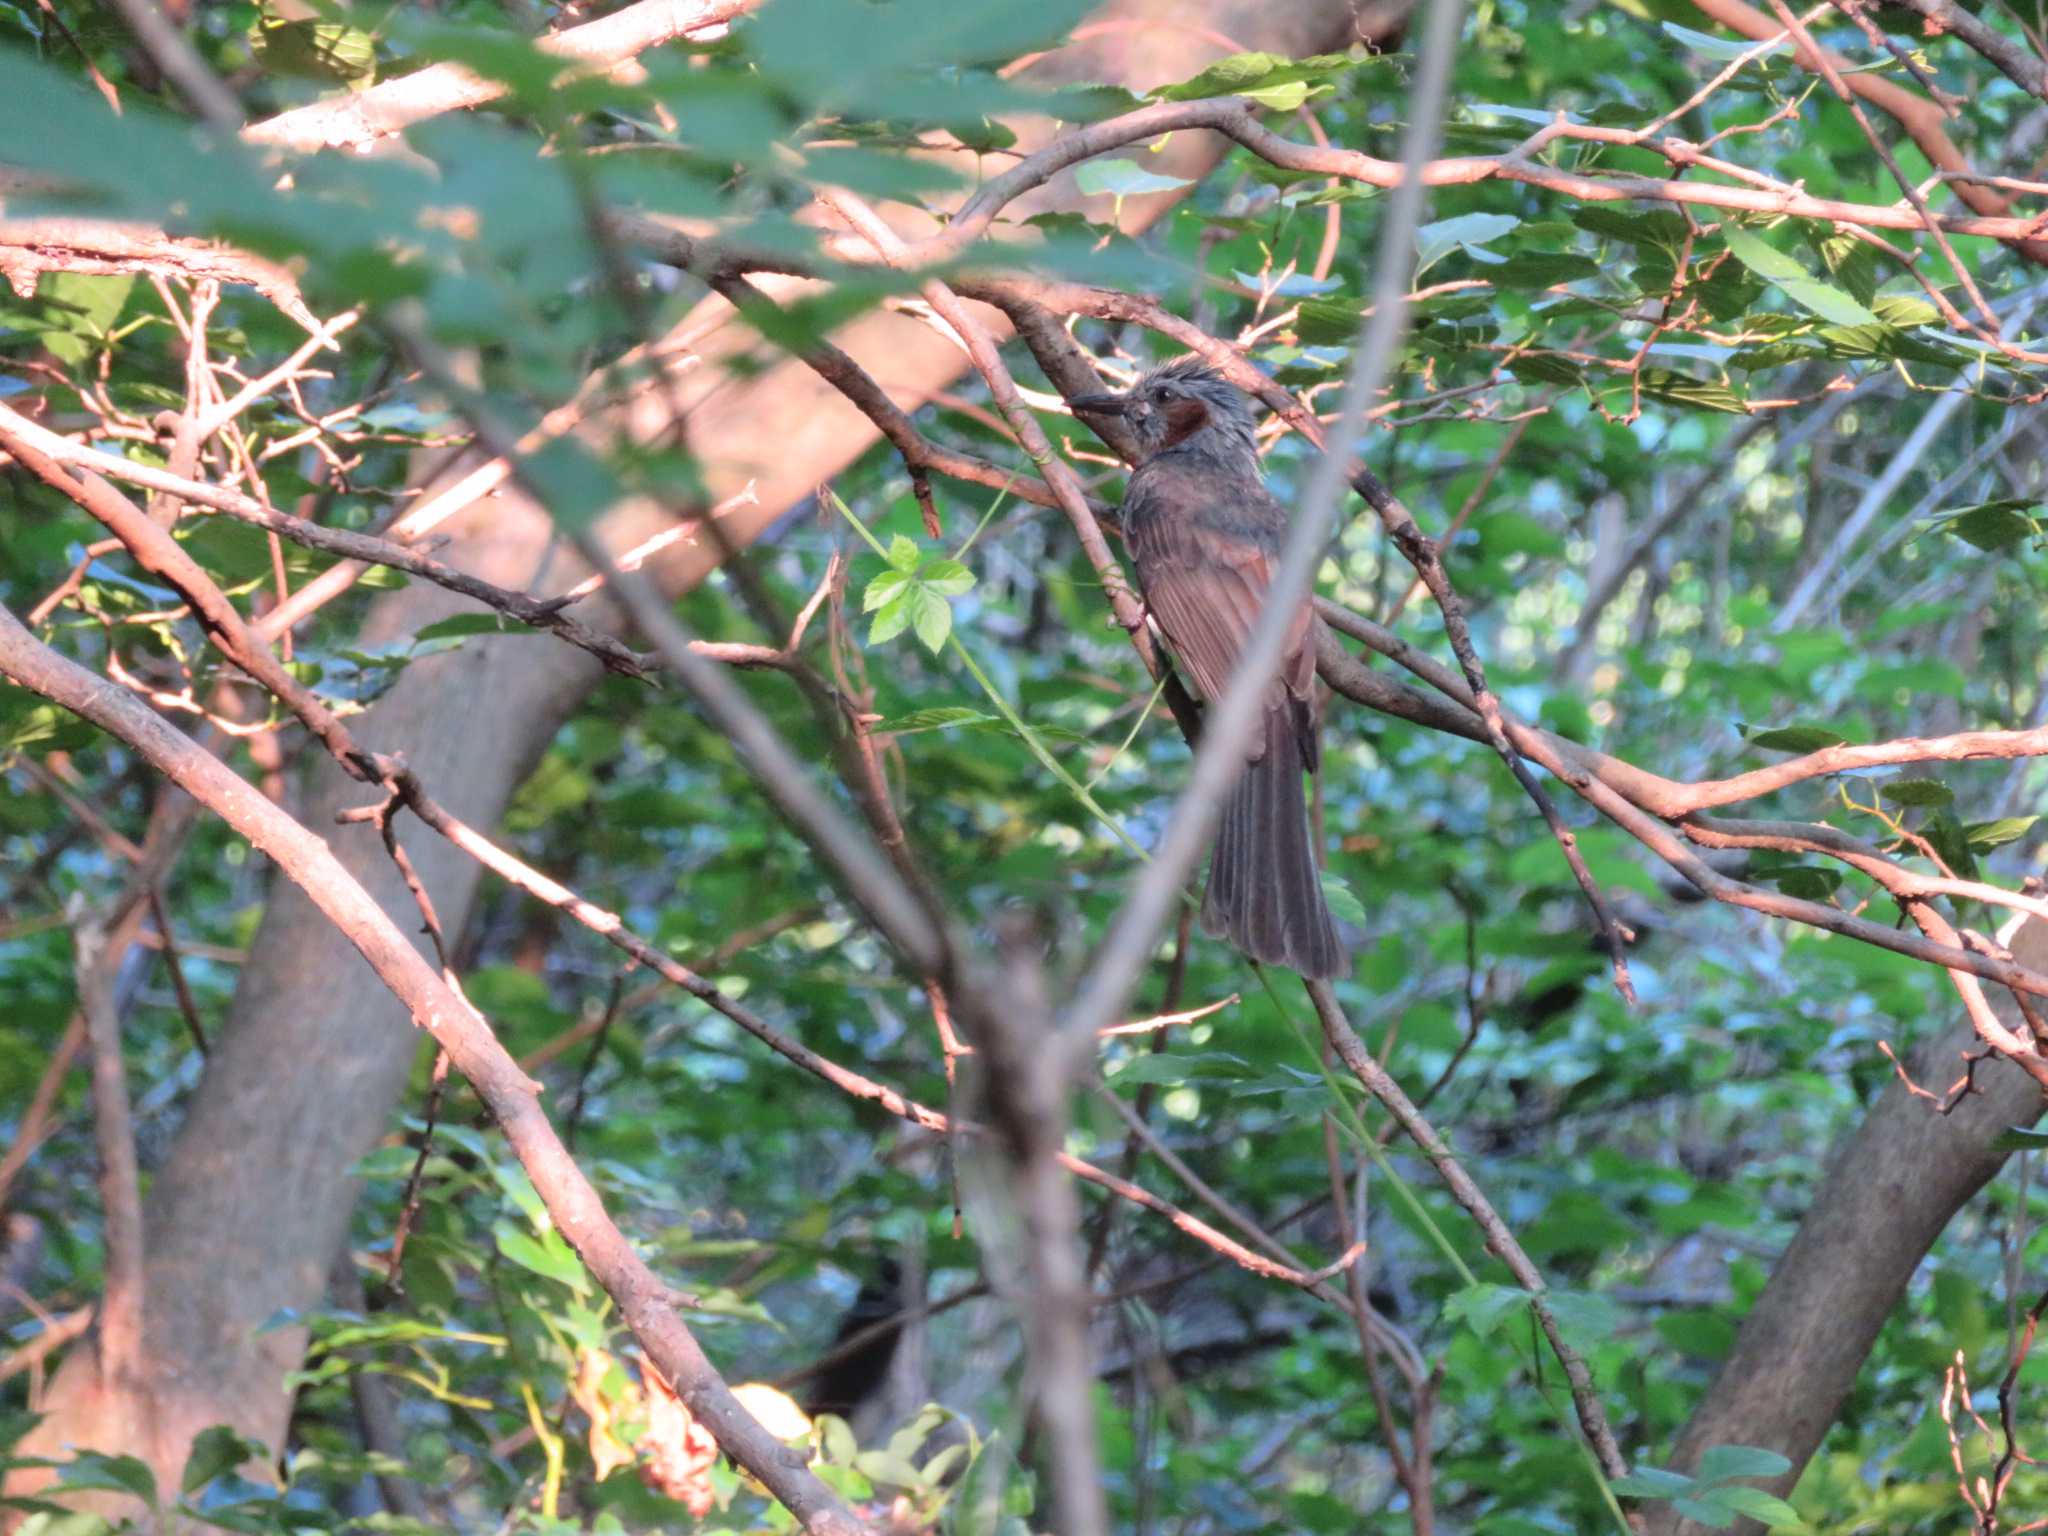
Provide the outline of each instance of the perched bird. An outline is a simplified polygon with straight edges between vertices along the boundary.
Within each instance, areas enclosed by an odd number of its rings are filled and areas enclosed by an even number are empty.
[[[810,1389],[804,1400],[804,1411],[813,1417],[826,1412],[850,1420],[859,1407],[884,1388],[903,1335],[900,1328],[886,1331],[855,1346],[852,1341],[878,1323],[899,1317],[906,1309],[903,1267],[893,1256],[883,1255],[877,1262],[873,1277],[865,1281],[839,1324],[822,1365],[813,1372]]]
[[[1250,397],[1191,355],[1150,370],[1127,393],[1080,396],[1069,402],[1078,413],[1125,420],[1139,452],[1122,507],[1123,529],[1149,615],[1204,697],[1220,698],[1262,608],[1287,528],[1287,512],[1264,485],[1254,439],[1255,409]],[[1281,665],[1247,745],[1247,767],[1226,800],[1212,857],[1202,924],[1253,958],[1324,979],[1346,973],[1350,966],[1324,897],[1307,825],[1303,775],[1318,766],[1318,704],[1314,690],[1318,620],[1306,597],[1291,617]]]

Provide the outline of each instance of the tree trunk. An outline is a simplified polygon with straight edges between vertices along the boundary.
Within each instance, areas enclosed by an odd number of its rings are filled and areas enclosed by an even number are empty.
[[[193,1434],[220,1422],[275,1448],[282,1443],[291,1405],[282,1380],[302,1359],[301,1330],[256,1331],[279,1310],[319,1307],[358,1193],[349,1169],[385,1134],[422,1040],[361,960],[302,896],[283,885],[267,908],[223,1032],[146,1204],[145,1383],[134,1393],[103,1386],[90,1345],[71,1351],[52,1386],[45,1418],[21,1453],[61,1456],[72,1445],[143,1455],[172,1490]],[[586,654],[537,637],[471,640],[459,650],[413,664],[355,730],[367,747],[404,752],[432,794],[464,821],[489,829],[548,742],[600,675]],[[685,322],[695,349],[682,371],[689,439],[714,498],[754,483],[758,500],[721,520],[731,542],[744,545],[874,442],[873,427],[801,364],[786,360],[750,376],[718,364],[758,345],[721,300],[709,300]],[[1191,74],[1232,45],[1285,53],[1320,52],[1387,31],[1413,0],[1209,0],[1118,0],[1073,44],[1033,67],[1036,78],[1110,80],[1140,89]],[[558,553],[546,514],[510,490],[477,505],[447,559],[511,587],[558,592],[582,573]],[[835,337],[907,408],[916,408],[966,369],[959,347],[919,320],[875,312]],[[459,932],[475,904],[476,864],[414,826],[401,832],[446,928]],[[374,830],[357,825],[328,834],[346,866],[410,931],[418,921]],[[399,636],[464,605],[419,583],[376,604],[363,643]],[[366,794],[323,762],[313,768],[303,818],[318,831]],[[1176,134],[1160,169],[1195,178],[1213,167],[1224,146],[1211,134]],[[659,569],[672,591],[694,585],[716,562],[716,541],[698,539]],[[665,394],[651,390],[621,408],[642,435],[667,426]],[[622,508],[606,532],[620,548],[651,531],[648,509]],[[1158,218],[1170,199],[1130,199],[1127,228]],[[1035,199],[1038,206],[1079,206],[1069,175]]]
[[[2006,1127],[2031,1125],[2044,1111],[2041,1090],[2026,1074],[2005,1063],[1988,1063],[1975,1074],[1981,1093],[1967,1098],[1947,1117],[1893,1079],[1857,1129],[1840,1146],[1808,1212],[1739,1331],[1733,1352],[1679,1437],[1670,1466],[1690,1472],[1711,1445],[1733,1444],[1773,1449],[1791,1460],[1791,1471],[1764,1486],[1783,1495],[1823,1440],[1883,1324],[1920,1263],[1955,1213],[2000,1170],[2008,1156],[1991,1145]],[[1916,1082],[1939,1093],[1958,1076],[1960,1053],[1977,1039],[1965,1024],[1924,1045],[1910,1055]],[[2012,940],[2015,959],[2032,968],[2048,964],[2048,924],[2030,919]],[[1677,1518],[1668,1505],[1659,1505],[1649,1519],[1648,1536],[1704,1536],[1705,1527]],[[1998,1016],[2024,1035],[2026,1027],[2008,993],[1993,996]],[[1744,1520],[1743,1532],[1763,1529]]]

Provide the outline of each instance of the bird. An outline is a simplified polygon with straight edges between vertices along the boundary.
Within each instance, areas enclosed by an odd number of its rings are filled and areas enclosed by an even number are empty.
[[[803,1409],[813,1417],[825,1412],[850,1420],[858,1408],[884,1388],[902,1337],[902,1328],[890,1329],[850,1349],[845,1348],[879,1322],[901,1316],[906,1310],[903,1266],[893,1256],[883,1255],[876,1263],[874,1275],[865,1281],[843,1317],[825,1354],[824,1363],[815,1369]]]
[[[1125,392],[1077,395],[1068,404],[1082,416],[1122,418],[1136,451],[1120,519],[1148,616],[1207,701],[1220,698],[1263,607],[1288,525],[1288,512],[1264,484],[1254,435],[1257,413],[1252,399],[1194,353],[1155,366]],[[1349,958],[1328,907],[1310,838],[1303,774],[1318,769],[1320,711],[1314,683],[1319,620],[1305,594],[1289,623],[1281,664],[1247,743],[1246,766],[1224,802],[1201,912],[1203,928],[1259,962],[1289,967],[1308,978],[1330,979],[1349,973]]]

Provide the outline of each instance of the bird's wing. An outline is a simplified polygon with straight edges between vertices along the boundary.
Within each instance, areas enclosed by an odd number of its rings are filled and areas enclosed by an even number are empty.
[[[1268,554],[1252,534],[1229,531],[1195,515],[1154,507],[1146,515],[1127,519],[1130,544],[1145,602],[1163,634],[1205,698],[1220,697],[1264,603],[1272,575]],[[1311,606],[1304,599],[1293,616],[1284,647],[1279,686],[1305,707],[1311,699],[1315,664]]]

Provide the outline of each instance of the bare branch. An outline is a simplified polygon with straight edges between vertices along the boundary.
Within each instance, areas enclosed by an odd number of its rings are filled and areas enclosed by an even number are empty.
[[[1484,1233],[1487,1250],[1502,1260],[1530,1298],[1530,1306],[1566,1373],[1578,1418],[1607,1479],[1622,1477],[1628,1471],[1585,1362],[1565,1340],[1545,1296],[1547,1284],[1508,1227],[1435,1130],[1408,1099],[1396,1080],[1371,1056],[1344,1015],[1328,982],[1310,981],[1306,986],[1333,1048],[1358,1079],[1392,1115],[1438,1171],[1449,1191]]]
[[[674,1309],[668,1290],[615,1226],[597,1193],[566,1152],[538,1103],[538,1088],[520,1071],[475,1012],[463,1004],[321,840],[284,813],[229,768],[116,686],[43,647],[6,609],[0,609],[0,673],[113,734],[267,855],[338,927],[472,1083],[497,1120],[560,1231],[613,1299],[649,1357],[727,1453],[763,1483],[815,1536],[863,1536],[865,1527],[736,1401]]]
[[[356,92],[342,92],[252,125],[243,133],[247,141],[305,152],[332,147],[360,152],[422,120],[451,111],[473,108],[503,96],[504,84],[479,77],[461,65],[443,62]],[[680,37],[710,34],[755,7],[759,0],[639,0],[614,14],[540,38],[536,47],[588,70],[601,70]]]

